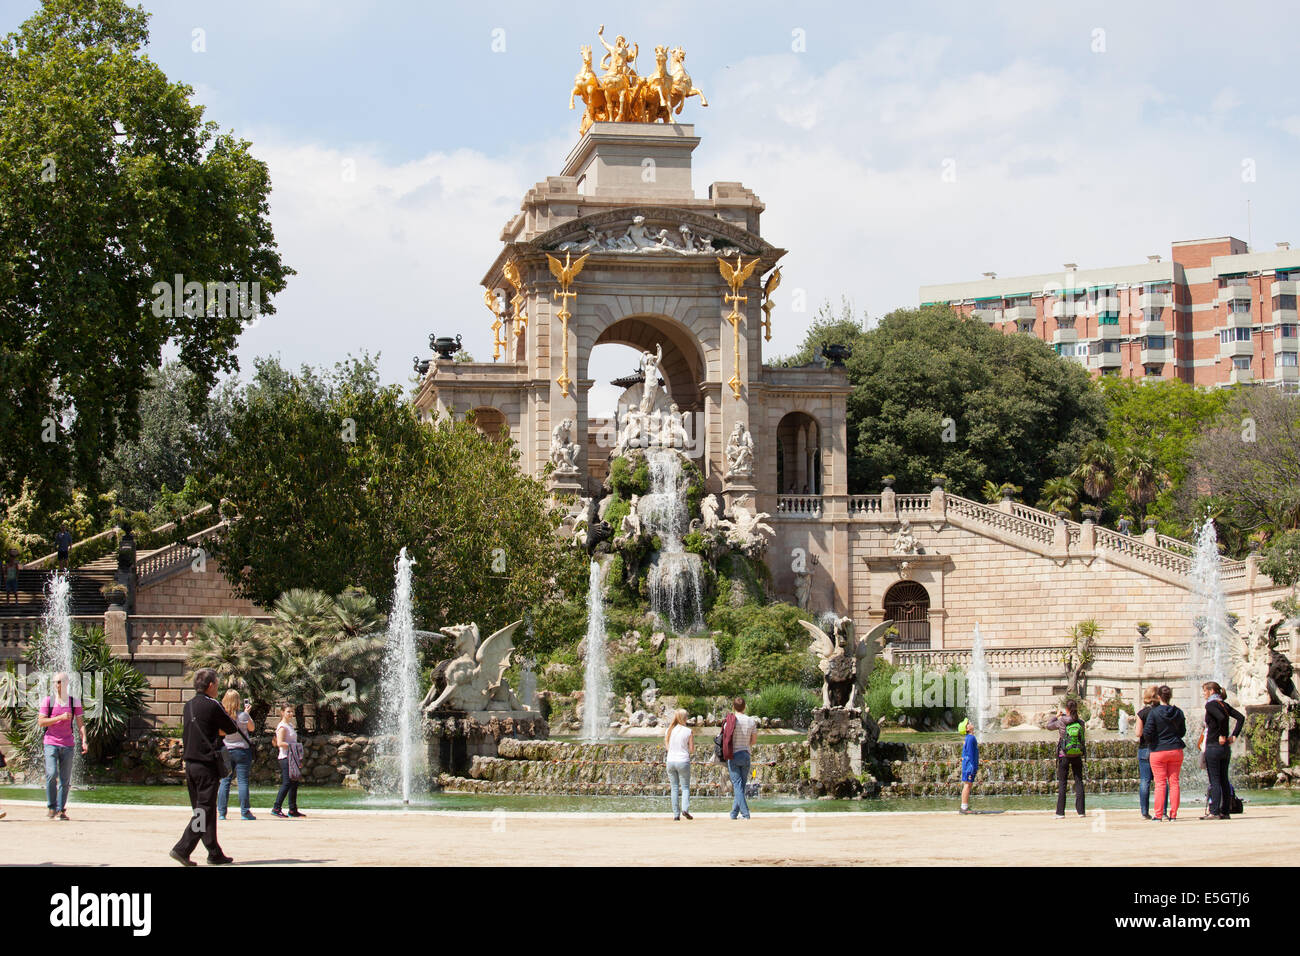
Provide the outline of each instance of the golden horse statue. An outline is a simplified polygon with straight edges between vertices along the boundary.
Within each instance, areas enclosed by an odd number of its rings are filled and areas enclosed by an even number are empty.
[[[629,121],[629,102],[639,81],[634,68],[639,49],[637,44],[629,44],[624,36],[618,35],[613,46],[603,40],[603,23],[599,28],[597,34],[606,51],[600,63],[603,74],[598,78],[608,105],[607,112],[613,114],[611,118],[617,121]],[[617,99],[617,109],[611,108]]]
[[[592,46],[585,45],[580,48],[583,68],[576,76],[571,94],[569,108],[574,109],[575,97],[581,97],[584,103],[584,115],[580,125],[580,135],[584,134],[594,122],[603,121],[608,118],[607,99],[592,65]]]
[[[680,46],[671,50],[671,57],[672,65],[670,71],[673,80],[671,100],[676,114],[681,114],[685,100],[692,96],[698,96],[701,100],[701,106],[707,107],[708,103],[702,91],[694,86],[690,76],[685,70],[683,64],[685,56],[685,52]]]
[[[655,49],[656,71],[648,77],[639,78],[632,96],[629,120],[636,122],[671,122],[671,111],[670,107],[672,86],[672,78],[666,68],[668,56],[667,47],[657,45]]]

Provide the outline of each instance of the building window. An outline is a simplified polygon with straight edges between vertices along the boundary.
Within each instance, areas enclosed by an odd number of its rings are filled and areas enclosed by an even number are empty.
[[[1249,370],[1251,367],[1251,358],[1247,356],[1233,357],[1233,368],[1237,370]]]
[[[1162,365],[1156,364],[1149,364],[1144,367],[1145,375],[1148,376],[1159,376],[1162,369]]]
[[[1147,336],[1145,340],[1144,348],[1148,350],[1162,350],[1166,348],[1166,337],[1162,336]]]
[[[1287,309],[1294,310],[1297,308],[1297,296],[1292,294],[1278,295],[1273,298],[1273,310],[1279,310]]]
[[[1297,337],[1297,324],[1280,324],[1278,327],[1278,336],[1285,338],[1293,338]]]
[[[1115,312],[1104,312],[1099,314],[1098,321],[1099,325],[1119,325],[1119,315]]]
[[[1289,367],[1293,368],[1298,367],[1298,354],[1295,352],[1280,352],[1275,355],[1275,365],[1279,367]]]
[[[1234,328],[1220,329],[1220,338],[1221,344],[1228,344],[1235,341],[1239,342],[1244,341],[1249,342],[1252,338],[1252,329],[1248,327],[1238,327]]]
[[[1091,345],[1091,355],[1097,355],[1107,353],[1121,353],[1121,343],[1117,340],[1100,340],[1094,341]]]
[[[1251,310],[1251,301],[1244,299],[1234,299],[1229,301],[1229,311],[1234,314],[1248,314]]]

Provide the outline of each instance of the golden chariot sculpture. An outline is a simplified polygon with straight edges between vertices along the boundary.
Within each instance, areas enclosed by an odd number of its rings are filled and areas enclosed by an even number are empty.
[[[639,48],[620,34],[612,46],[604,40],[602,24],[596,34],[606,52],[599,62],[599,75],[593,66],[592,46],[581,46],[582,70],[576,75],[568,108],[575,109],[575,98],[581,98],[585,107],[579,131],[583,135],[594,122],[672,122],[672,115],[681,113],[686,99],[697,95],[705,108],[709,105],[702,91],[695,87],[684,67],[685,52],[680,46],[670,50],[662,45],[655,47],[655,72],[643,78],[637,74],[635,64]]]

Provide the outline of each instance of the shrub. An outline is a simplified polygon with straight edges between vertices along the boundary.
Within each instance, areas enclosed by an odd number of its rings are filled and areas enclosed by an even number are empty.
[[[625,501],[630,501],[632,495],[642,495],[648,493],[650,486],[649,470],[644,454],[636,451],[627,455],[615,458],[611,463],[608,481],[612,491]]]
[[[810,722],[812,712],[820,703],[820,698],[806,687],[791,683],[783,683],[766,686],[748,702],[748,713],[755,717],[777,718],[789,726],[802,728],[807,727]]]
[[[1103,723],[1107,730],[1117,730],[1119,726],[1119,715],[1121,711],[1132,716],[1135,712],[1134,707],[1117,694],[1104,702],[1101,711]]]
[[[653,681],[655,686],[662,686],[666,675],[663,663],[653,651],[639,650],[621,656],[612,661],[610,667],[611,684],[614,693],[620,697],[630,694],[637,700],[648,685],[646,681]]]

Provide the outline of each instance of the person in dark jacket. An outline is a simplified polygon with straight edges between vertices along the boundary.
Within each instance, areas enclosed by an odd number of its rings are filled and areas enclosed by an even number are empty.
[[[1244,723],[1244,716],[1226,702],[1226,691],[1216,682],[1211,681],[1203,684],[1202,689],[1206,700],[1205,709],[1205,755],[1209,792],[1209,807],[1202,820],[1230,820],[1231,796],[1232,791],[1229,779],[1229,768],[1232,744],[1240,734]],[[1236,722],[1230,733],[1229,724],[1230,718]]]
[[[194,866],[189,857],[201,839],[207,851],[209,864],[220,865],[232,863],[232,859],[224,854],[217,840],[217,795],[222,773],[219,764],[219,749],[223,747],[221,732],[236,734],[241,731],[215,698],[217,694],[217,674],[212,668],[202,668],[195,674],[194,684],[197,694],[186,703],[183,713],[183,756],[192,812],[192,817],[180,839],[170,852],[171,857],[186,866]]]
[[[1064,819],[1067,784],[1069,776],[1073,775],[1075,790],[1075,804],[1077,816],[1086,816],[1083,776],[1084,742],[1084,725],[1078,714],[1077,700],[1068,699],[1064,708],[1058,711],[1058,715],[1047,723],[1046,729],[1059,731],[1057,768],[1058,788],[1056,815],[1057,819]]]
[[[1152,785],[1154,779],[1150,763],[1150,751],[1144,737],[1145,723],[1152,709],[1159,703],[1156,685],[1152,685],[1143,692],[1143,708],[1137,712],[1135,733],[1138,744],[1139,782],[1139,800],[1142,818],[1146,820],[1152,819],[1150,813],[1150,800]],[[1167,793],[1165,802],[1162,806],[1162,817],[1167,808]]]
[[[1154,804],[1155,814],[1152,818],[1155,822],[1163,822],[1167,796],[1168,821],[1176,821],[1180,798],[1180,775],[1184,754],[1186,728],[1185,717],[1181,709],[1171,704],[1172,690],[1168,685],[1161,685],[1156,692],[1158,703],[1152,707],[1143,722],[1143,740],[1150,752],[1149,758],[1155,784]]]

